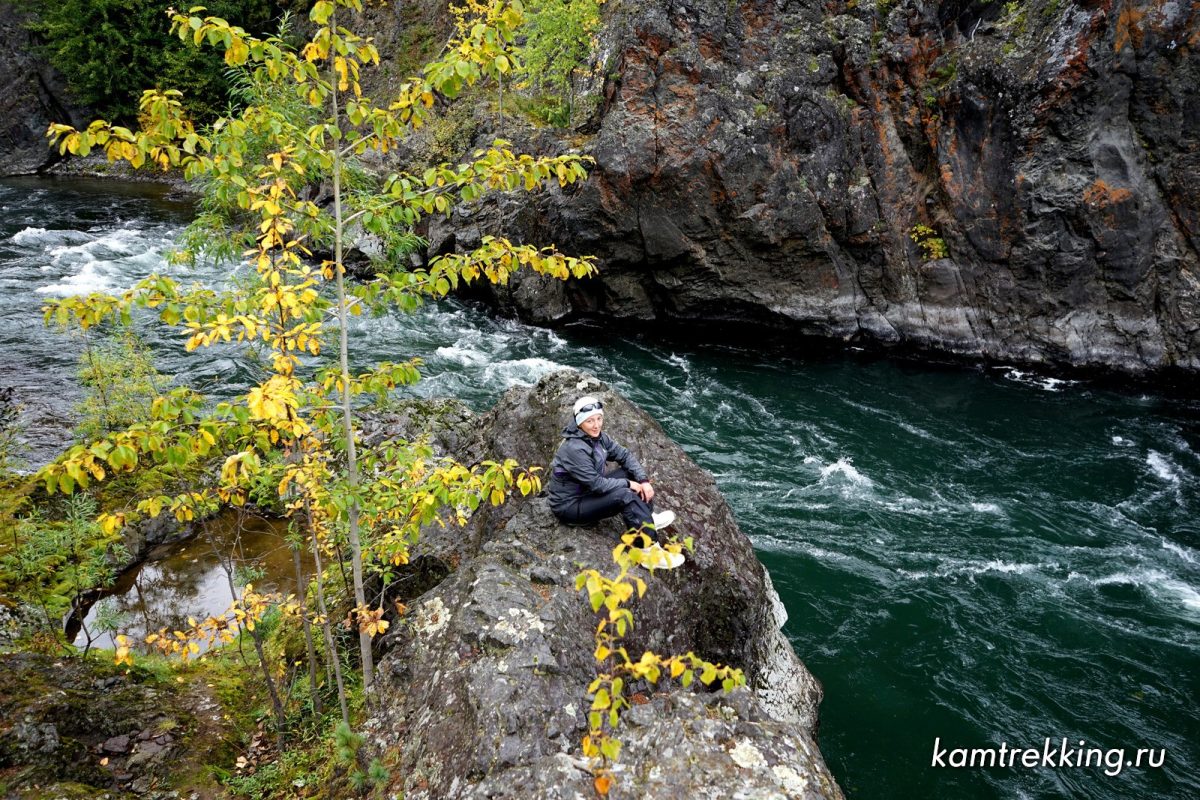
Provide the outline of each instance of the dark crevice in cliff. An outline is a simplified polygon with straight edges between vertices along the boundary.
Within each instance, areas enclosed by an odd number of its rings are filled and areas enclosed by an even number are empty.
[[[39,71],[36,76],[41,96],[47,109],[47,115],[51,122],[70,124],[73,122],[73,115],[57,96],[54,90]],[[39,173],[43,172],[63,160],[63,157],[56,148],[46,147],[46,162],[36,169]]]
[[[937,5],[937,16],[944,36],[951,37],[958,35],[971,39],[983,24],[994,22],[1001,17],[1004,12],[1003,4],[992,0],[944,0]]]

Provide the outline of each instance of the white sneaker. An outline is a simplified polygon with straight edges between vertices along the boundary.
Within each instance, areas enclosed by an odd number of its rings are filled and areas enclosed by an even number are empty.
[[[660,531],[670,526],[675,521],[676,517],[675,512],[668,510],[658,512],[652,513],[652,516],[656,531]]]
[[[657,544],[643,550],[644,558],[642,567],[648,569],[661,569],[668,570],[677,568],[685,562],[685,557],[681,554],[672,553],[663,549]]]

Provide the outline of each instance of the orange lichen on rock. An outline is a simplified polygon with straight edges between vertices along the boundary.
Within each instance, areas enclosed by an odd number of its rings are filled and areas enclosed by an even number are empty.
[[[1114,44],[1114,51],[1118,53],[1122,51],[1126,45],[1131,43],[1136,51],[1141,48],[1143,36],[1140,24],[1147,12],[1130,7],[1126,7],[1120,13],[1117,20]]]
[[[946,163],[940,164],[939,174],[942,185],[949,190],[954,185],[955,177],[954,172],[950,164]]]
[[[1084,203],[1101,208],[1123,202],[1132,197],[1132,193],[1129,189],[1109,186],[1104,180],[1098,179],[1083,193]]]

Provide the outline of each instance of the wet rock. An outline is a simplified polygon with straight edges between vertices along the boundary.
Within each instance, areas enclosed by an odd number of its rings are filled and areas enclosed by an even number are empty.
[[[611,549],[621,527],[617,521],[586,528],[560,526],[540,496],[478,510],[464,530],[430,528],[420,548],[459,565],[434,587],[409,603],[410,613],[389,637],[390,651],[379,663],[381,706],[363,728],[373,746],[397,760],[405,797],[567,797],[590,788],[591,775],[580,769],[579,742],[586,730],[587,688],[597,669],[592,657],[595,618],[574,586],[574,575],[586,566],[612,572]],[[634,654],[648,648],[664,654],[691,652],[745,669],[751,689],[723,702],[721,724],[707,719],[710,698],[674,701],[695,693],[663,684],[640,689],[672,700],[636,706],[636,717],[647,733],[627,736],[619,797],[748,796],[738,787],[784,787],[794,774],[808,789],[790,796],[841,797],[813,742],[820,688],[781,634],[780,607],[765,570],[733,519],[711,476],[695,465],[649,416],[590,376],[566,370],[543,378],[535,387],[512,389],[478,424],[487,456],[545,465],[550,460],[574,398],[585,392],[605,400],[606,430],[636,451],[656,482],[661,505],[679,512],[678,534],[695,538],[696,551],[682,568],[648,577],[648,594],[632,607],[637,624],[625,643]],[[724,768],[733,757],[719,752],[727,730],[739,730],[764,760],[756,772]],[[665,729],[677,729],[695,715],[695,733],[680,738],[668,756],[657,746]],[[719,757],[701,779],[681,777],[686,762]],[[706,794],[688,794],[702,785]]]
[[[127,735],[120,735],[107,740],[100,746],[104,753],[121,754],[128,752],[130,748],[130,737]]]

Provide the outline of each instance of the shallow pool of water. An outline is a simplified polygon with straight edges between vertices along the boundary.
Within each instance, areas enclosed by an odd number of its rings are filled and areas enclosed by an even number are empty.
[[[224,616],[232,600],[249,582],[261,593],[299,594],[291,550],[286,541],[287,523],[230,510],[198,526],[198,533],[184,542],[161,545],[151,550],[143,561],[119,574],[111,587],[89,608],[82,627],[74,635],[75,645],[83,647],[91,635],[95,647],[113,647],[113,635],[118,631],[141,643],[148,634],[166,628],[169,632],[190,628],[188,620]],[[312,572],[308,558],[302,558],[301,569],[305,581]],[[69,634],[78,626],[68,625]]]

